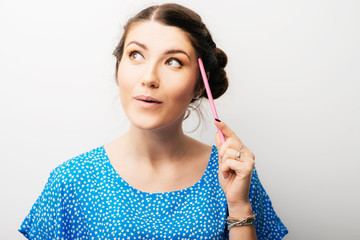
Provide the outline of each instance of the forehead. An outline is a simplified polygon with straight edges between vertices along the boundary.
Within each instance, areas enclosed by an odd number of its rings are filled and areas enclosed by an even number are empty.
[[[136,41],[140,42],[150,48],[166,49],[171,48],[180,48],[186,51],[191,54],[195,54],[188,34],[181,29],[177,27],[172,26],[168,26],[155,21],[138,22],[130,28],[125,40],[125,47],[132,41]]]

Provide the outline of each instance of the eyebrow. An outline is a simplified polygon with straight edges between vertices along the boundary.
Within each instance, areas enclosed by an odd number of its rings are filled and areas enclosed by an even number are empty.
[[[166,55],[170,54],[181,53],[187,56],[187,57],[190,61],[190,58],[188,54],[184,51],[179,49],[170,49],[165,52]],[[131,44],[135,44],[146,50],[148,50],[148,48],[143,44],[137,41],[130,41],[132,42],[128,43],[126,47],[127,47]]]
[[[189,56],[185,51],[177,49],[171,49],[173,50],[169,50],[164,53],[167,54],[181,53],[187,56],[187,57],[190,61],[190,57]]]
[[[131,44],[135,44],[146,50],[147,50],[147,47],[143,44],[139,42],[135,41],[130,41],[132,42],[128,43],[126,47],[127,47]]]

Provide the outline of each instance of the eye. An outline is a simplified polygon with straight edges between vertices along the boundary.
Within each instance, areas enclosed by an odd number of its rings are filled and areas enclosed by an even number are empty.
[[[184,65],[183,64],[180,60],[179,60],[175,58],[171,58],[167,60],[166,63],[167,64],[173,67],[179,68]]]
[[[144,58],[141,53],[140,53],[137,51],[133,51],[129,54],[129,58],[132,60],[137,61],[142,61]]]

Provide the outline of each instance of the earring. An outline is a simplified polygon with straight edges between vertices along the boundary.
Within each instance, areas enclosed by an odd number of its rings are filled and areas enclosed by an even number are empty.
[[[195,101],[200,99],[201,95],[200,94],[198,95],[194,98],[192,99]]]

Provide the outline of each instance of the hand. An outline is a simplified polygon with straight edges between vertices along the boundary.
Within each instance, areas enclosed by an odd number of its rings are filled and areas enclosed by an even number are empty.
[[[216,145],[218,149],[219,157],[219,179],[220,185],[225,193],[230,213],[231,208],[250,207],[249,198],[249,192],[252,172],[255,162],[255,156],[241,141],[229,127],[224,123],[215,121],[216,127],[222,131],[226,140],[222,145],[218,132],[216,135]],[[242,145],[243,146],[241,150],[241,157],[237,159],[237,155]]]

